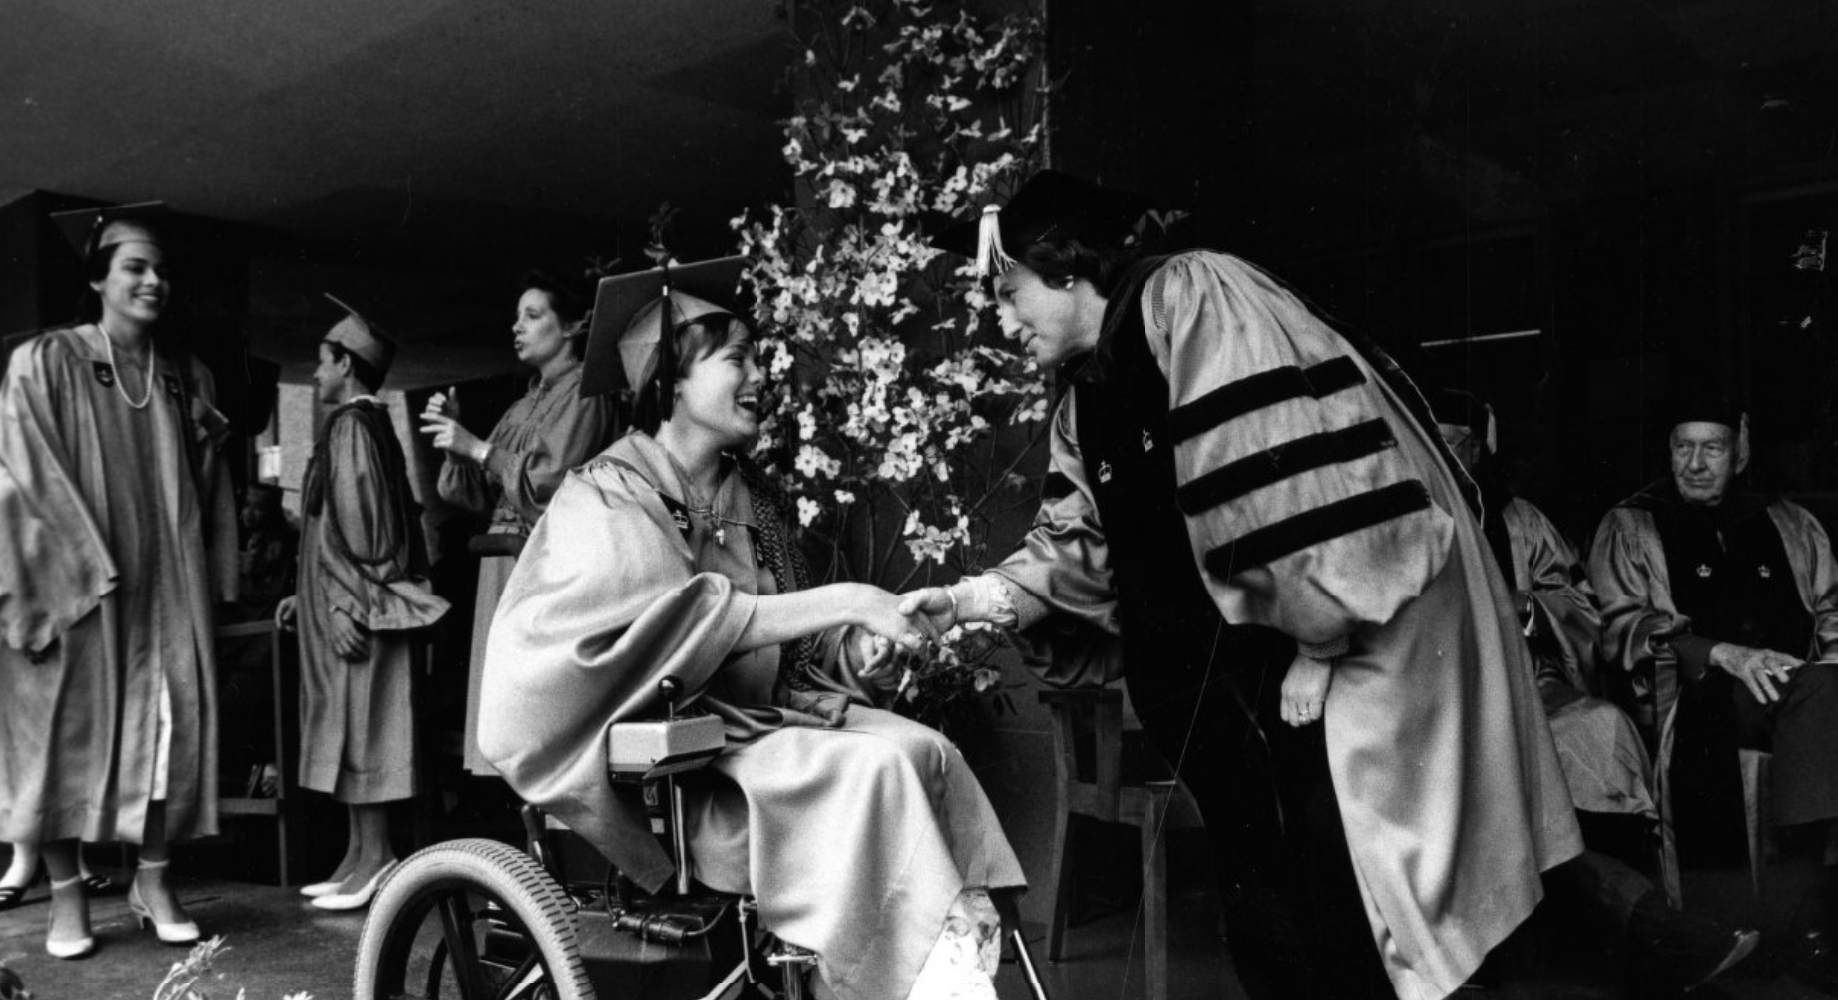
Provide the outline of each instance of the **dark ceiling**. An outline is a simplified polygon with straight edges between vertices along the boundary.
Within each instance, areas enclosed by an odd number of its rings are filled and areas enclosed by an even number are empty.
[[[387,315],[409,290],[415,315],[390,318],[404,340],[440,343],[444,353],[404,352],[447,370],[490,360],[510,365],[507,328],[515,293],[502,288],[528,265],[569,266],[589,256],[627,255],[643,240],[646,219],[665,201],[682,208],[679,231],[717,234],[733,214],[783,197],[789,181],[779,162],[776,124],[791,103],[779,84],[788,50],[775,5],[764,0],[572,0],[318,0],[299,4],[211,0],[152,5],[114,0],[6,0],[0,57],[0,205],[34,189],[104,202],[163,199],[181,213],[255,226],[252,272],[252,331],[265,351],[298,367],[314,338],[288,336],[318,286],[330,284]],[[486,359],[462,346],[489,342]]]
[[[684,240],[718,243],[728,217],[786,196],[776,123],[791,103],[779,82],[789,49],[774,0],[320,0],[298,4],[213,0],[154,5],[113,0],[7,0],[0,46],[0,205],[33,189],[102,202],[162,198],[184,213],[255,227],[249,327],[266,353],[297,365],[314,341],[304,317],[318,287],[333,286],[391,316],[435,381],[483,364],[511,365],[504,341],[512,297],[504,287],[522,266],[633,252],[660,202],[681,206]],[[1189,156],[1236,156],[1250,163],[1258,238],[1284,252],[1395,231],[1514,221],[1561,202],[1670,185],[1754,185],[1833,177],[1838,115],[1838,4],[1830,0],[1259,0],[1250,43],[1220,41],[1219,59],[1255,52],[1249,129],[1195,115]],[[1127,131],[1126,124],[1061,115],[1058,128]],[[1186,102],[1192,90],[1141,98]]]

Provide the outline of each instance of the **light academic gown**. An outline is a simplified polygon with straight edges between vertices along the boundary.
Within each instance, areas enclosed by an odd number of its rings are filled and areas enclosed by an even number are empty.
[[[1670,776],[1680,690],[1678,659],[1667,640],[1693,631],[1690,617],[1680,612],[1674,600],[1664,545],[1650,505],[1678,501],[1669,483],[1651,484],[1610,510],[1596,530],[1587,571],[1601,607],[1604,626],[1602,645],[1604,659],[1630,674],[1636,699],[1652,706],[1658,735],[1655,774],[1661,820],[1663,867],[1669,893],[1678,898],[1678,862]],[[1838,659],[1838,571],[1826,531],[1807,509],[1777,498],[1766,503],[1766,514],[1780,535],[1798,596],[1814,624],[1810,649],[1779,651],[1820,661]],[[1798,817],[1787,820],[1795,822],[1823,817]]]
[[[411,694],[414,664],[410,631],[436,623],[450,604],[433,593],[425,580],[411,573],[412,532],[419,530],[406,478],[386,453],[397,448],[386,410],[372,397],[361,397],[332,412],[312,463],[325,478],[323,509],[303,511],[296,621],[302,668],[300,784],[346,803],[363,804],[400,800],[414,795],[417,753]],[[331,641],[331,615],[344,614],[368,633],[368,656],[355,662],[341,658]]]
[[[608,727],[615,722],[662,716],[656,682],[673,675],[691,695],[687,709],[721,716],[730,742],[708,771],[690,778],[688,832],[695,878],[714,889],[756,896],[763,925],[783,939],[816,952],[825,986],[843,1000],[882,1000],[905,997],[963,887],[1019,887],[1024,876],[979,783],[956,748],[938,732],[867,704],[872,696],[841,660],[854,641],[840,629],[822,636],[801,687],[779,678],[783,646],[736,652],[759,595],[780,592],[760,548],[785,537],[783,510],[764,507],[777,526],[764,531],[753,493],[738,470],[728,470],[712,500],[716,521],[689,513],[684,486],[662,446],[645,434],[630,434],[565,479],[536,528],[505,589],[488,643],[479,731],[480,748],[516,791],[597,845],[636,883],[653,890],[668,880],[673,867],[651,832],[635,790],[608,781]]]
[[[1192,555],[1215,605],[1229,624],[1271,626],[1306,644],[1350,643],[1335,659],[1323,720],[1328,760],[1362,900],[1385,969],[1402,1000],[1435,1000],[1453,993],[1531,912],[1541,896],[1540,873],[1579,853],[1580,837],[1507,589],[1450,470],[1428,437],[1362,356],[1269,276],[1235,257],[1198,251],[1173,257],[1150,278],[1138,301],[1112,307],[1139,309],[1156,362],[1168,382],[1178,485],[1196,495],[1235,484],[1250,487],[1213,506],[1182,498]],[[1067,495],[1044,505],[1020,550],[992,571],[1048,608],[1103,631],[1115,631],[1108,548],[1079,450],[1073,386],[1058,408],[1051,439],[1050,473],[1070,481]],[[1275,446],[1376,421],[1389,428],[1378,451],[1354,455],[1337,448],[1325,460],[1268,461]],[[1321,516],[1374,500],[1401,514],[1321,538]],[[1269,560],[1256,554],[1290,547],[1277,542],[1309,535],[1317,539]],[[1357,385],[1325,378],[1357,368]]]
[[[1533,648],[1538,665],[1538,684],[1568,786],[1576,809],[1590,812],[1634,814],[1658,820],[1658,809],[1653,800],[1652,764],[1631,719],[1613,704],[1589,694],[1595,687],[1601,623],[1577,554],[1540,509],[1523,498],[1511,498],[1501,511],[1511,550],[1510,583],[1534,605]]]
[[[528,392],[508,409],[487,438],[492,448],[484,464],[448,453],[439,472],[438,493],[444,501],[474,513],[490,515],[489,533],[526,538],[566,473],[604,449],[614,428],[615,409],[611,396],[581,397],[581,366],[577,364],[550,382],[532,377]],[[463,755],[465,767],[475,773],[496,773],[477,751],[476,739],[480,681],[487,637],[498,600],[516,558],[508,555],[487,555],[481,558],[473,621]]]
[[[228,476],[219,451],[229,425],[213,407],[214,383],[201,363],[153,354],[153,391],[145,409],[129,408],[118,388],[138,398],[146,388],[147,369],[117,354],[119,369],[110,366],[102,333],[93,324],[47,332],[19,347],[10,359],[0,396],[0,570],[0,841],[68,840],[142,842],[149,801],[164,800],[167,837],[177,840],[216,833],[217,771],[215,669],[212,604],[235,599],[236,517]]]

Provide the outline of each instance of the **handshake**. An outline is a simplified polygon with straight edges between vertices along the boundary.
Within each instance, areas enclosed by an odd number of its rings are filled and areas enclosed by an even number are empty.
[[[857,609],[852,618],[858,628],[856,654],[860,665],[857,674],[865,679],[879,676],[923,653],[961,621],[958,600],[947,587],[929,587],[898,595],[867,584],[837,585],[848,589]],[[902,690],[910,681],[912,672],[909,666],[901,683]]]

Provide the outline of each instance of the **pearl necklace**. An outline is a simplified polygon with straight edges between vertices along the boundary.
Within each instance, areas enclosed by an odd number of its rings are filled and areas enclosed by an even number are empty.
[[[155,367],[151,346],[148,347],[145,386],[142,399],[138,403],[130,397],[125,386],[125,376],[116,360],[112,340],[107,331],[102,318],[99,317],[96,324],[104,339],[109,364],[114,376],[114,386],[128,407],[135,410],[143,410],[150,402],[154,386]]]

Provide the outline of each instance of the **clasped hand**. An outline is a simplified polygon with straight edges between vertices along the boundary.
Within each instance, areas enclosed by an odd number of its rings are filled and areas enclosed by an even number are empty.
[[[905,599],[877,587],[862,585],[854,593],[855,612],[854,621],[858,628],[856,653],[862,665],[856,674],[866,680],[887,672],[904,658],[920,654],[932,643],[937,642],[943,632],[927,614],[904,612]]]

